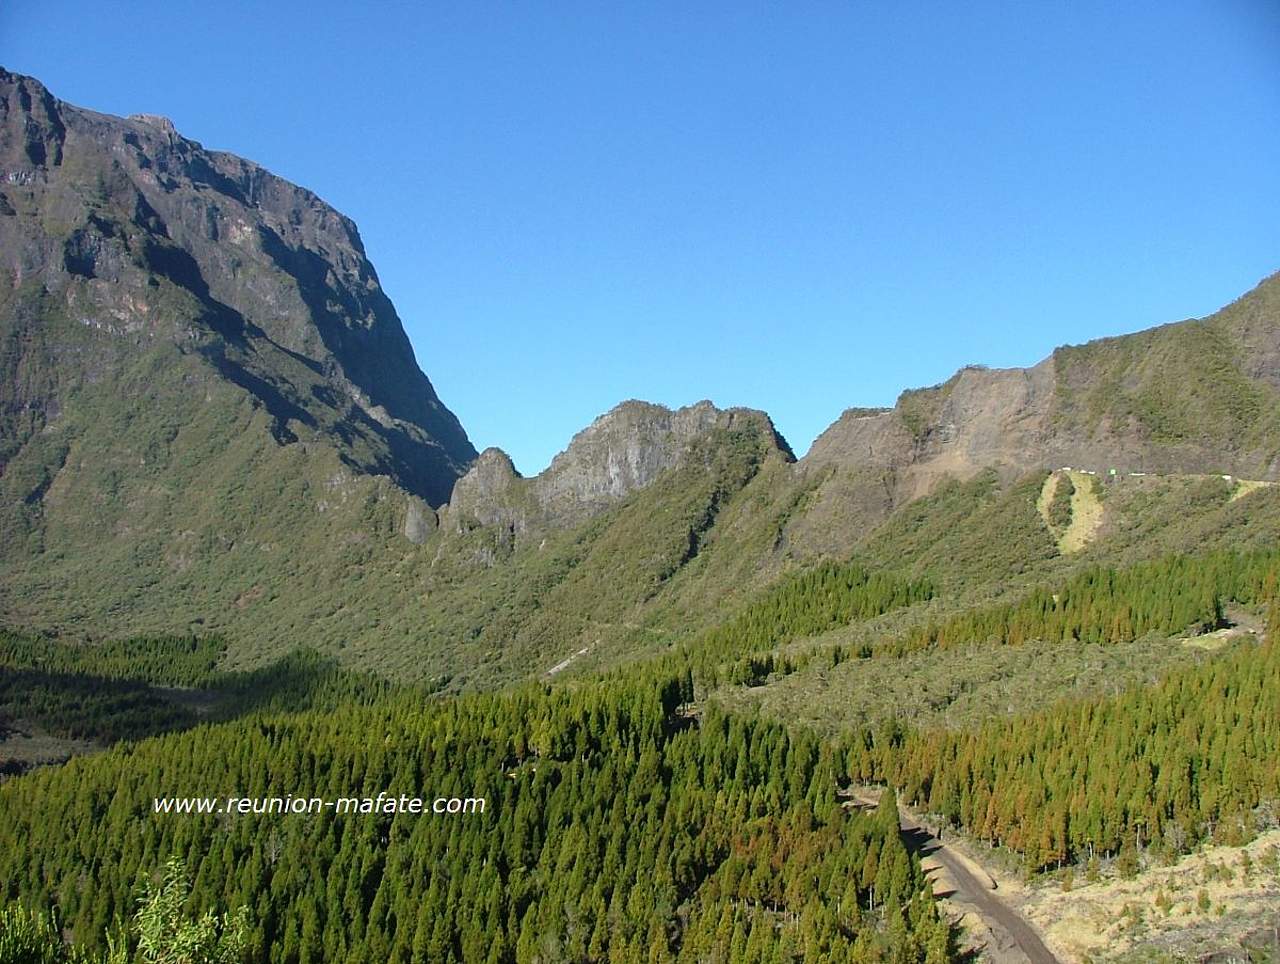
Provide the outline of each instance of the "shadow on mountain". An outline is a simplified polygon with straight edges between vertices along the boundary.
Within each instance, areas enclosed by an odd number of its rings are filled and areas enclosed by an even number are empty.
[[[344,669],[336,660],[310,650],[296,650],[276,662],[257,669],[216,674],[202,687],[158,686],[140,679],[124,679],[79,672],[50,672],[34,667],[0,666],[0,776],[18,775],[31,768],[32,763],[5,749],[10,737],[56,741],[86,741],[105,748],[123,740],[135,740],[186,729],[203,722],[220,723],[256,713],[275,714],[336,707],[340,702],[369,703],[387,695],[393,686],[382,679]],[[58,763],[83,750],[84,746],[64,749]]]
[[[30,725],[61,739],[90,740],[107,745],[123,739],[138,739],[164,732],[187,728],[197,722],[197,715],[144,682],[73,673],[51,673],[40,670],[2,667],[0,671],[0,739]]]
[[[378,677],[345,669],[336,659],[307,649],[298,649],[266,667],[224,675],[214,688],[219,696],[219,707],[215,715],[219,722],[258,712],[291,712],[335,706],[340,702],[372,702],[386,695],[393,685]]]

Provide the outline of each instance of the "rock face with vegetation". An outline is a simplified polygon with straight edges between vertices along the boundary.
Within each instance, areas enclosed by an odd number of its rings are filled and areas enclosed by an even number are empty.
[[[868,531],[906,505],[937,490],[949,480],[969,480],[993,469],[1005,485],[1028,473],[1069,467],[1128,478],[1150,475],[1222,475],[1275,482],[1280,470],[1280,275],[1276,274],[1224,309],[1204,319],[1184,321],[1129,335],[1061,348],[1032,368],[998,370],[968,366],[939,386],[903,392],[893,409],[849,409],[816,440],[796,470],[812,481],[807,516],[791,524],[796,543],[821,553],[849,552],[853,544],[840,533]]]
[[[794,459],[789,448],[765,413],[747,409],[720,410],[707,400],[674,411],[663,406],[634,400],[619,405],[576,435],[545,471],[530,479],[521,478],[507,455],[498,449],[487,449],[456,486],[448,508],[442,514],[443,528],[460,533],[478,525],[506,527],[517,537],[530,530],[563,529],[593,517],[654,482],[661,474],[684,463],[714,431],[729,432],[750,426],[782,459]]]
[[[354,224],[312,194],[238,157],[206,150],[157,116],[109,117],[62,103],[31,78],[0,71],[0,562],[5,618],[15,622],[36,622],[54,594],[65,601],[58,623],[89,628],[104,609],[117,609],[125,624],[148,613],[199,626],[217,609],[243,609],[274,591],[298,597],[306,588],[288,574],[349,566],[342,550],[374,545],[392,531],[420,543],[435,527],[435,512],[476,455],[464,431],[417,366],[408,339],[366,256]],[[201,601],[186,606],[183,586],[200,586]]]
[[[211,405],[209,384],[234,388],[257,410],[277,442],[314,441],[333,447],[354,470],[388,476],[404,489],[439,505],[475,454],[456,418],[445,408],[415,363],[407,337],[363,250],[355,225],[315,196],[249,162],[182,138],[169,120],[145,114],[122,120],[66,105],[30,78],[0,72],[0,250],[3,353],[0,357],[4,447],[0,467],[23,459],[23,449],[36,436],[85,434],[95,428],[79,400],[106,385],[116,389],[114,411],[93,413],[99,423],[129,409],[137,396],[120,383],[126,374],[151,365],[142,389],[185,391],[196,405]],[[55,476],[67,466],[48,466]]]
[[[964,368],[941,386],[904,392],[893,409],[848,411],[816,441],[804,462],[811,466],[874,467],[895,472],[895,491],[909,499],[926,493],[944,476],[967,478],[992,465],[1010,478],[1032,470],[1069,466],[1123,472],[1229,474],[1245,478],[1275,480],[1280,464],[1280,276],[1273,276],[1231,305],[1205,319],[1180,322],[1133,334],[1060,349],[1029,369]]]

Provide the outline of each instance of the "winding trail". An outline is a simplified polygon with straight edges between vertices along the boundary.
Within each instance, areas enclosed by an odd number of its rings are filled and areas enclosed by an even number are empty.
[[[546,671],[546,676],[554,676],[569,667],[578,658],[588,653],[591,647],[588,645],[567,657]]]

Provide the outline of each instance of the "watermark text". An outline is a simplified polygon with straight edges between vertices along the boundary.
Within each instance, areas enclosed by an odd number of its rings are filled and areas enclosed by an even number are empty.
[[[347,796],[332,798],[299,796],[243,797],[177,797],[153,798],[153,813],[210,814],[393,814],[397,813],[451,815],[484,814],[487,800],[480,797],[446,797],[426,798],[403,795],[390,795],[383,792],[374,797]]]

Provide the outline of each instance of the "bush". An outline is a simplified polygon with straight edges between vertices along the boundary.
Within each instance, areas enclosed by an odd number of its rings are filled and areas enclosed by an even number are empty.
[[[175,857],[167,861],[159,884],[147,883],[140,908],[135,918],[138,934],[138,953],[141,960],[158,964],[235,964],[245,959],[250,932],[247,908],[242,907],[235,913],[218,917],[210,910],[195,921],[186,919],[183,909],[190,892],[185,865]]]
[[[0,964],[88,964],[90,958],[64,943],[55,915],[51,912],[32,911],[20,904],[11,904],[0,911]]]

